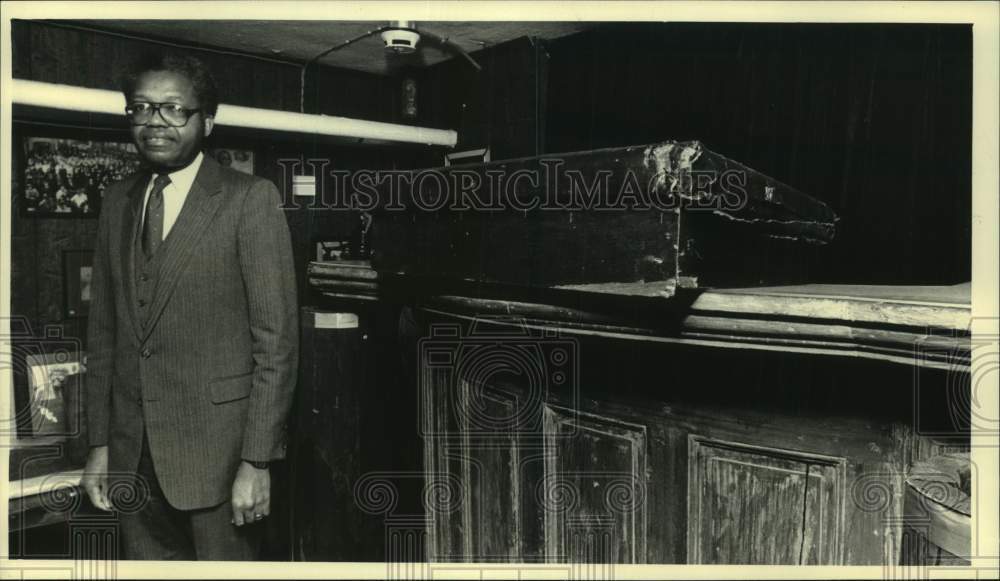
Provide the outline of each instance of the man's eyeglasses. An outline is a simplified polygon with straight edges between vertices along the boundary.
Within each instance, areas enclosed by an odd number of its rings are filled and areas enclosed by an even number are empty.
[[[187,108],[175,103],[158,103],[136,102],[128,105],[125,109],[126,115],[131,124],[139,126],[148,124],[155,114],[159,113],[166,124],[173,127],[184,127],[188,122],[191,116],[202,110],[197,108]]]

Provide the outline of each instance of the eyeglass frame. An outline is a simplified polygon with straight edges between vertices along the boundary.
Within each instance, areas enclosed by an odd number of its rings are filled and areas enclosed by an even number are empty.
[[[187,126],[191,118],[194,114],[204,111],[200,108],[185,108],[176,103],[170,102],[158,102],[158,103],[142,101],[137,101],[126,106],[125,111],[126,117],[131,125],[136,126],[147,126],[157,113],[168,126],[178,128]],[[163,115],[161,108],[166,105],[176,106],[180,110],[184,112],[186,116],[185,122],[181,125],[174,125]],[[129,109],[139,104],[143,104],[151,107],[149,118],[145,123],[134,123]]]

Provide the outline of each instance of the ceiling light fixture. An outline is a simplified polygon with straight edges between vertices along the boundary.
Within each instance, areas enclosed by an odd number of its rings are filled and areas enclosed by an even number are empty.
[[[409,54],[415,52],[421,37],[419,32],[411,26],[410,21],[397,21],[389,28],[380,33],[387,52],[398,54]]]
[[[382,26],[368,31],[360,35],[337,44],[313,57],[303,64],[301,70],[300,103],[300,112],[305,113],[305,101],[307,72],[310,66],[317,63],[319,59],[333,52],[344,48],[375,34],[380,34],[384,44],[386,52],[390,55],[404,55],[416,52],[418,43],[423,39],[427,40],[439,45],[446,50],[459,55],[478,72],[482,70],[481,66],[462,48],[447,38],[443,38],[427,31],[417,31],[413,22],[409,21],[394,21]]]

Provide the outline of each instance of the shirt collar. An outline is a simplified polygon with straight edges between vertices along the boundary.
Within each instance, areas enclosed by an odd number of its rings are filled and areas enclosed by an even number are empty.
[[[177,188],[179,192],[189,193],[204,158],[203,152],[199,152],[195,159],[187,166],[182,169],[168,174],[170,178],[170,185]],[[158,175],[154,174],[153,179]]]

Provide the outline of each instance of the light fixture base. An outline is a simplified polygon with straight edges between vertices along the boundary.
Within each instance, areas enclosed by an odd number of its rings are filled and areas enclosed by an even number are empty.
[[[402,54],[407,54],[415,52],[421,35],[413,29],[396,28],[381,32],[381,37],[384,43],[386,52]]]

